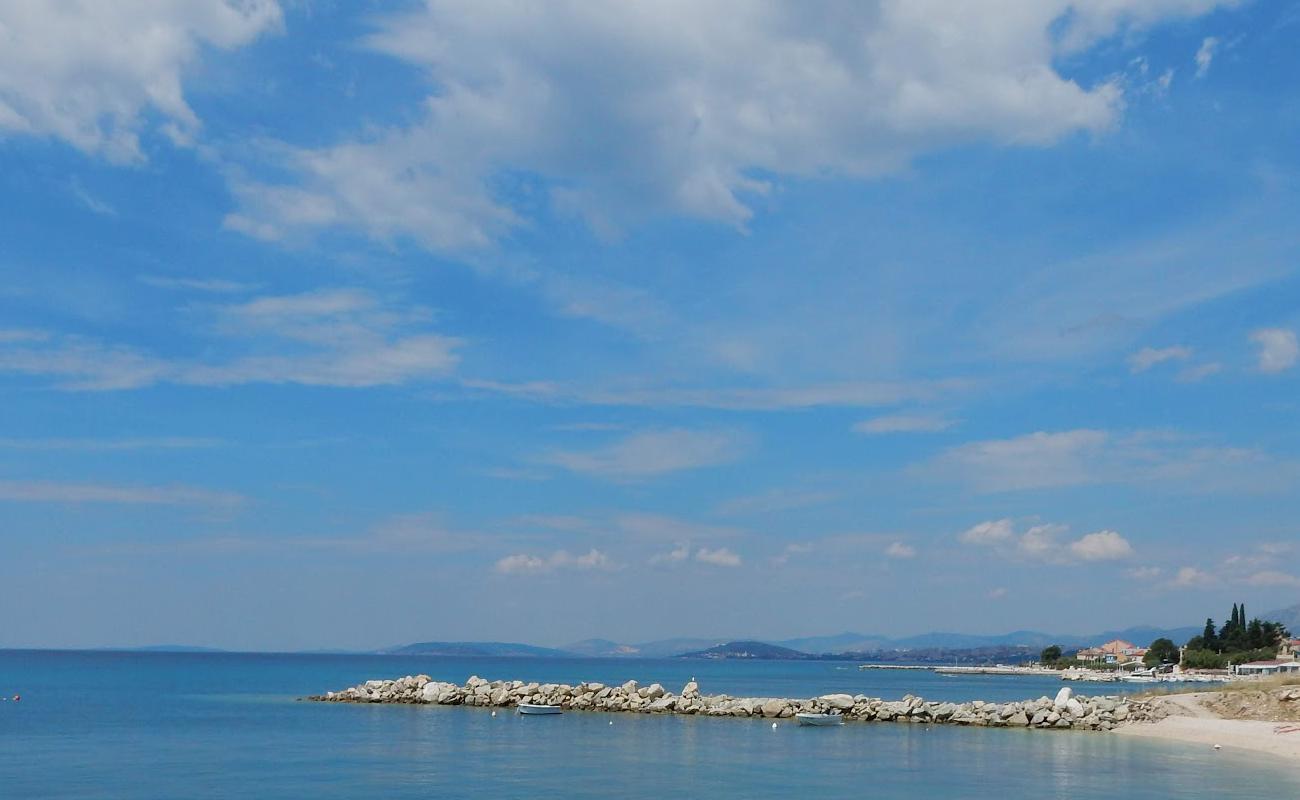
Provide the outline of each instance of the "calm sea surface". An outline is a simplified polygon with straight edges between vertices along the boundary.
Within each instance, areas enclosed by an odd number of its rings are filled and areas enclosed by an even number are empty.
[[[422,673],[460,683],[470,676],[550,681],[661,682],[676,692],[693,675],[705,692],[758,696],[807,696],[837,691],[896,698],[910,692],[934,699],[1023,699],[1054,693],[1062,683],[1047,678],[943,677],[926,672],[860,671],[848,664],[786,662],[693,662],[662,660],[526,660],[360,656],[0,651],[0,694],[22,693],[21,703],[0,702],[0,798],[259,798],[762,798],[771,797],[938,798],[1072,798],[1300,798],[1300,768],[1253,756],[1097,734],[890,724],[850,724],[840,728],[802,729],[784,721],[773,731],[770,721],[591,713],[536,719],[459,707],[320,704],[296,701],[299,696],[342,688],[369,679]]]

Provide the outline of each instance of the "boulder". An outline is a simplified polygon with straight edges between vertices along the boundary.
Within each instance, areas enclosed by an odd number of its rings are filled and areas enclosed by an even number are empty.
[[[760,709],[763,716],[771,718],[783,716],[784,712],[789,711],[789,703],[783,699],[776,698],[767,700],[761,704]]]
[[[688,699],[698,698],[700,695],[698,683],[694,681],[690,681],[682,688],[681,697]]]
[[[852,709],[854,705],[854,698],[848,694],[828,694],[817,698],[821,701],[828,707],[834,709],[842,711]]]
[[[1072,688],[1068,687],[1063,687],[1057,694],[1052,704],[1055,709],[1060,710],[1065,708],[1066,704],[1071,698],[1073,694]]]

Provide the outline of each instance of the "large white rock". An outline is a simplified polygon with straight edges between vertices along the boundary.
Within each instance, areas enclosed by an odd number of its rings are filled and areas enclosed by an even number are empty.
[[[1068,687],[1063,687],[1057,694],[1053,702],[1053,707],[1059,710],[1065,708],[1067,703],[1071,698],[1073,694],[1072,688]]]
[[[854,700],[852,696],[847,694],[828,694],[818,698],[827,705],[832,708],[840,710],[848,710],[852,708],[854,704]]]

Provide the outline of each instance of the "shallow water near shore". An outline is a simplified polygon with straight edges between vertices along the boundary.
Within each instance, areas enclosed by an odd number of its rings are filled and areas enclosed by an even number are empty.
[[[22,703],[0,702],[0,796],[19,798],[322,797],[735,798],[782,797],[816,791],[830,797],[919,798],[1003,797],[1008,798],[1271,798],[1300,796],[1300,772],[1270,759],[1098,734],[891,724],[853,724],[831,729],[802,729],[784,720],[772,731],[770,721],[589,713],[537,719],[473,708],[306,703],[296,698],[364,681],[418,673],[461,683],[469,676],[567,682],[660,681],[674,690],[694,676],[706,693],[794,697],[841,691],[896,699],[909,692],[931,699],[1005,701],[1054,693],[1063,683],[1047,677],[941,677],[928,672],[859,671],[852,665],[823,662],[709,662],[658,660],[589,660],[455,659],[381,656],[106,653],[0,651],[0,694],[22,693]],[[1115,685],[1073,685],[1089,694],[1114,693]]]

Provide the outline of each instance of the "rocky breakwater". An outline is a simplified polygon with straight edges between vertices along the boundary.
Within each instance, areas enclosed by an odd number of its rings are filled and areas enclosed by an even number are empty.
[[[704,695],[693,680],[675,695],[656,682],[642,687],[636,680],[617,685],[589,682],[575,685],[502,680],[490,681],[474,676],[463,685],[437,681],[424,674],[391,680],[372,680],[348,689],[307,698],[322,702],[427,704],[509,708],[523,703],[557,705],[565,709],[598,712],[631,712],[732,717],[789,718],[800,712],[839,712],[846,721],[920,723],[1047,729],[1109,730],[1125,722],[1150,720],[1157,713],[1148,703],[1113,697],[1084,697],[1065,687],[1053,698],[1003,703],[976,701],[959,703],[929,701],[910,695],[894,702],[862,695],[832,694],[806,699],[735,697],[727,695]]]

